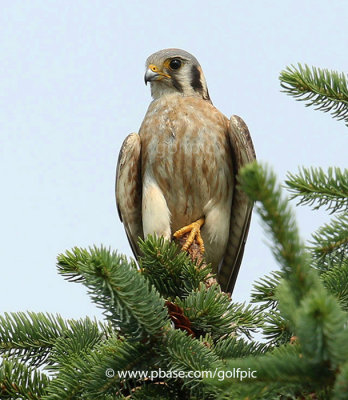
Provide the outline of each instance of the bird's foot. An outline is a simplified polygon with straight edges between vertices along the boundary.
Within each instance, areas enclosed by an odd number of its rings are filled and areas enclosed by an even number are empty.
[[[176,231],[173,235],[176,239],[177,239],[187,233],[190,232],[182,248],[183,251],[187,251],[195,239],[196,237],[196,240],[199,245],[200,250],[202,254],[203,254],[205,250],[204,248],[204,244],[203,240],[201,236],[200,230],[205,221],[204,217]]]

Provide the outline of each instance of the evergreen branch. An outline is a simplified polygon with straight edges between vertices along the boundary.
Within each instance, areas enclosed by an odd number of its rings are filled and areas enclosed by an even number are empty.
[[[184,315],[188,317],[196,334],[199,336],[205,333],[210,333],[214,337],[219,337],[225,334],[229,334],[235,331],[234,316],[230,311],[231,305],[232,304],[227,294],[223,293],[216,284],[207,289],[204,284],[201,284],[200,288],[191,293],[191,294],[181,301],[178,297],[176,300],[176,304],[183,309]]]
[[[314,259],[317,264],[317,268],[324,270],[333,264],[343,264],[348,258],[348,213],[342,213],[332,219],[330,223],[325,225],[312,235],[313,240],[310,242],[313,246],[310,247]]]
[[[291,199],[300,198],[298,204],[307,204],[311,206],[315,204],[314,209],[318,209],[323,206],[326,206],[332,213],[341,210],[348,210],[348,169],[340,170],[342,169],[336,167],[334,168],[330,167],[326,174],[322,168],[301,168],[298,174],[294,174],[288,173],[288,178],[285,182],[292,194]]]
[[[258,309],[253,309],[249,306],[242,304],[231,302],[229,296],[221,291],[219,286],[215,284],[208,288],[202,283],[198,291],[196,290],[183,300],[176,298],[176,303],[183,309],[185,316],[187,316],[192,324],[192,328],[198,336],[208,333],[215,339],[221,336],[225,336],[237,332],[243,333],[250,338],[250,334],[262,323],[262,318]]]
[[[267,313],[264,313],[264,323],[262,327],[262,332],[268,341],[267,346],[284,344],[289,342],[292,335],[288,322],[280,313],[278,309],[278,298],[276,293],[282,277],[282,273],[279,271],[274,271],[269,275],[261,279],[252,286],[254,286],[254,290],[251,295],[251,303],[263,303],[260,308],[263,310],[269,309]]]
[[[300,304],[294,308],[292,297],[293,287],[286,279],[281,283],[277,290],[277,296],[279,300],[279,308],[282,314],[291,322],[290,327],[299,340],[304,357],[309,359],[313,363],[332,366],[333,369],[348,358],[348,348],[345,344],[348,338],[348,331],[346,327],[347,314],[343,312],[336,299],[326,291],[321,282],[313,279],[313,288],[308,290],[307,294],[303,296]],[[317,278],[312,269],[310,274]]]
[[[311,68],[306,65],[304,67],[299,63],[297,69],[293,64],[284,71],[282,71],[279,78],[281,82],[281,87],[283,88],[283,92],[292,96],[297,100],[305,101],[307,106],[314,106],[316,110],[321,110],[325,112],[330,112],[333,117],[344,121],[348,126],[348,88],[346,74],[313,67]]]
[[[70,251],[66,250],[65,254],[59,254],[57,258],[58,263],[57,264],[58,271],[67,281],[80,283],[85,281],[84,277],[80,271],[81,265],[83,266],[89,262],[90,256],[88,252],[84,249],[75,247]]]
[[[4,316],[0,316],[0,354],[4,354],[8,357],[15,357],[19,358],[24,362],[28,362],[33,366],[39,366],[45,363],[49,355],[51,350],[59,338],[63,338],[69,334],[74,334],[74,325],[84,322],[64,321],[59,315],[55,316],[49,314],[28,312],[28,313],[19,312],[9,314],[5,312]],[[92,324],[90,320],[86,318],[85,322]]]
[[[142,370],[145,361],[148,365],[151,350],[148,345],[140,343],[131,343],[118,338],[113,337],[108,339],[90,351],[82,352],[70,358],[67,363],[62,364],[48,388],[47,395],[44,400],[62,400],[67,399],[72,400],[76,400],[84,398],[89,399],[100,399],[115,398],[115,392],[120,396],[129,394],[130,390],[136,386],[136,380],[121,378],[118,374],[119,371],[123,371]]]
[[[120,329],[126,335],[131,335],[134,340],[141,338],[144,334],[153,335],[158,334],[169,322],[167,311],[164,305],[164,300],[159,294],[134,267],[134,264],[129,264],[126,258],[103,247],[99,248],[95,247],[88,250],[74,248],[72,251],[58,257],[58,264],[59,272],[70,280],[72,276],[81,280],[88,289],[93,302],[103,309],[107,319],[113,324],[115,328]]]
[[[202,400],[202,398],[194,396],[189,390],[185,390],[179,387],[176,382],[157,382],[159,383],[146,384],[139,386],[132,392],[131,399],[134,400],[147,400],[151,399],[160,400]]]
[[[272,310],[265,315],[264,325],[262,329],[263,334],[268,340],[268,346],[275,345],[280,346],[278,345],[289,343],[292,336],[292,332],[290,328],[287,320],[282,316],[278,310]]]
[[[277,289],[281,281],[282,275],[281,271],[274,271],[269,275],[261,279],[254,284],[254,290],[251,295],[251,303],[263,303],[260,308],[260,309],[264,311],[264,322],[262,328],[262,333],[268,341],[267,344],[268,346],[284,344],[289,342],[292,336],[292,332],[288,321],[280,314],[278,307],[278,302]],[[265,311],[268,309],[267,314]]]
[[[273,172],[271,172],[254,162],[243,168],[240,173],[240,181],[242,188],[252,201],[258,202],[256,206],[265,226],[266,230],[272,241],[272,251],[275,257],[280,264],[283,270],[282,275],[289,283],[291,290],[289,294],[289,302],[292,302],[292,306],[295,310],[302,299],[309,291],[319,285],[319,279],[309,267],[309,261],[308,256],[305,251],[304,245],[300,239],[295,219],[290,209],[288,201],[282,198],[280,187],[276,185],[276,178]]]
[[[255,356],[263,354],[268,350],[268,345],[264,343],[248,342],[242,339],[235,336],[229,336],[227,337],[223,337],[217,340],[216,344],[214,346],[214,351],[217,356],[221,359],[232,358],[244,358],[251,355]]]
[[[167,370],[176,371],[182,371],[186,372],[193,371],[210,371],[216,369],[214,368],[222,369],[222,364],[215,353],[210,348],[210,344],[207,345],[203,338],[202,341],[194,339],[190,336],[180,330],[174,330],[169,332],[162,350],[163,358],[166,359],[166,366]],[[190,387],[195,387],[198,385],[203,389],[201,385],[201,380],[193,377],[184,378],[184,383]]]
[[[96,323],[92,323],[88,317],[86,319],[78,321],[70,321],[71,330],[65,332],[64,336],[59,337],[56,341],[51,351],[49,358],[49,366],[46,367],[47,370],[55,372],[60,370],[65,365],[69,364],[70,360],[88,353],[105,340],[112,335],[111,328],[100,324],[102,330],[98,329],[98,325]]]
[[[252,307],[251,305],[245,305],[245,303],[240,303],[232,302],[230,307],[229,312],[232,316],[232,320],[235,326],[235,331],[238,335],[243,333],[248,339],[252,340],[252,333],[254,333],[263,326],[263,320],[264,316],[260,309],[256,307]]]
[[[158,238],[149,235],[145,241],[139,240],[139,246],[143,255],[139,261],[142,273],[156,288],[163,297],[173,299],[176,297],[183,298],[194,290],[198,288],[201,282],[205,282],[209,277],[211,270],[210,266],[202,266],[197,264],[192,261],[186,252],[182,252],[174,242],[169,242],[162,237]]]
[[[344,329],[347,317],[335,299],[327,293],[315,271],[309,267],[309,261],[299,237],[295,221],[287,202],[281,198],[280,188],[275,186],[275,176],[256,163],[252,163],[243,168],[240,174],[240,180],[242,187],[251,200],[260,202],[258,210],[273,240],[273,253],[282,266],[283,281],[277,288],[277,295],[279,302],[279,308],[282,313],[291,323],[295,333],[299,338],[304,355],[318,364],[329,362],[335,367],[348,358],[348,349],[344,344],[348,338],[347,330]],[[317,339],[314,343],[313,336]]]
[[[253,284],[253,291],[251,294],[251,303],[264,303],[259,307],[262,309],[270,308],[271,309],[276,309],[278,302],[276,296],[276,289],[279,284],[282,274],[278,271],[273,271],[267,276],[257,281]]]
[[[40,400],[45,393],[50,381],[48,377],[37,369],[29,367],[24,364],[12,361],[4,360],[0,366],[0,398],[4,400],[7,399]]]
[[[89,398],[98,398],[102,395],[113,394],[126,395],[130,393],[133,388],[137,386],[147,378],[141,377],[133,378],[129,377],[123,378],[118,375],[119,372],[144,371],[149,371],[153,369],[157,358],[154,353],[152,345],[143,343],[135,343],[113,338],[104,343],[98,350],[98,353],[88,359],[86,366],[86,373],[83,379],[84,394]],[[107,371],[112,371],[110,376]]]
[[[166,340],[164,343],[165,349],[167,356],[167,361],[172,370],[181,371],[198,371],[209,370],[216,365],[220,365],[218,358],[204,343],[189,336],[184,332],[180,330],[173,330],[168,332]]]
[[[228,379],[205,379],[206,385],[213,385],[215,389],[229,393],[230,398],[246,398],[258,400],[263,399],[272,399],[277,394],[276,398],[280,398],[283,393],[291,388],[300,389],[302,394],[316,390],[326,386],[330,381],[332,376],[330,371],[325,371],[301,356],[300,348],[295,345],[288,345],[277,348],[273,351],[257,357],[251,356],[241,359],[229,359],[225,367],[225,371],[235,372],[238,370],[254,372],[242,380],[236,376],[234,380]]]
[[[348,359],[348,350],[347,345],[348,332],[346,328],[347,315],[340,307],[336,299],[327,292],[323,286],[314,291],[310,291],[308,295],[303,300],[300,308],[298,309],[296,317],[296,334],[299,339],[303,353],[312,363],[321,364],[327,364],[333,370]]]
[[[336,379],[332,395],[332,400],[345,400],[347,399],[348,387],[348,360],[341,368]]]
[[[331,268],[321,274],[322,281],[329,292],[335,296],[339,302],[343,310],[348,311],[348,258],[341,264],[332,266]]]
[[[300,382],[302,381],[294,382],[290,381],[286,382],[273,380],[275,381],[265,383],[257,381],[255,381],[248,385],[240,384],[239,382],[230,388],[225,388],[223,392],[216,398],[219,400],[296,400],[329,400],[330,391],[312,382]]]
[[[311,399],[320,400],[327,400],[327,397],[314,397],[318,394],[308,389],[310,383],[292,382],[286,382],[288,383],[273,381],[266,384],[257,381],[247,386],[238,383],[230,388],[225,388],[223,392],[218,395],[218,400],[262,400],[313,400]]]

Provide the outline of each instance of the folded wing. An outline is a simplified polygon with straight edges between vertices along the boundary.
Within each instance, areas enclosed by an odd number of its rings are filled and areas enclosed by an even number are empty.
[[[253,205],[243,191],[239,188],[238,181],[234,189],[231,213],[229,237],[226,250],[223,261],[218,273],[218,279],[223,291],[232,293],[239,270],[243,255],[246,240],[248,233]],[[235,173],[237,174],[240,168],[256,159],[255,151],[249,131],[244,121],[239,117],[235,115],[231,117],[229,125],[229,135],[234,163]]]
[[[142,196],[141,173],[141,147],[140,136],[134,133],[127,136],[123,143],[118,160],[116,172],[116,202],[118,211],[120,218],[124,225],[127,236],[132,249],[135,256],[138,257],[140,252],[137,242],[139,237],[143,239],[142,216]]]

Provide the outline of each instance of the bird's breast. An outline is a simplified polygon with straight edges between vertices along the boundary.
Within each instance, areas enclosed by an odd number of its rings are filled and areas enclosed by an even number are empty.
[[[232,159],[227,130],[228,119],[208,102],[202,99],[177,96],[167,96],[166,98],[157,100],[151,103],[139,132],[141,137],[142,153],[142,165],[143,183],[147,179],[154,179],[164,195],[173,220],[176,220],[178,224],[187,223],[204,215],[206,207],[223,202],[230,202],[232,197],[233,175]]]

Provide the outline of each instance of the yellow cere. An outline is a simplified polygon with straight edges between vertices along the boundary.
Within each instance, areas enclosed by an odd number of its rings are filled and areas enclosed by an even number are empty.
[[[160,70],[156,65],[152,64],[149,65],[149,69],[150,69],[154,72],[164,77],[170,78],[171,77],[167,74],[161,71]]]

